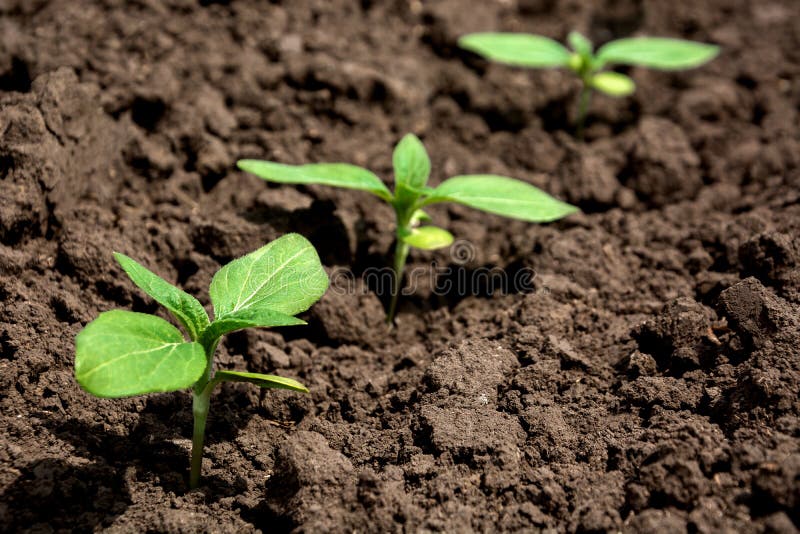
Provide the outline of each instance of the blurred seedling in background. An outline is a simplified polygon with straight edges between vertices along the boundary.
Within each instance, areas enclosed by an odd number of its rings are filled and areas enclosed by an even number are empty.
[[[595,52],[592,42],[578,32],[571,32],[566,39],[572,50],[549,38],[532,34],[483,32],[465,35],[457,41],[460,47],[475,53],[489,60],[515,66],[534,68],[569,68],[581,79],[582,87],[578,99],[578,107],[576,119],[576,136],[582,140],[585,120],[594,90],[616,97],[628,96],[635,91],[635,82],[624,74],[604,69],[612,65],[638,66],[662,70],[682,70],[701,66],[718,55],[720,47],[679,39],[647,37],[624,38],[606,43]]]
[[[432,220],[422,208],[433,204],[452,202],[499,215],[531,222],[547,222],[556,220],[578,211],[575,207],[560,201],[526,182],[506,177],[493,175],[466,175],[449,178],[433,189],[427,186],[431,166],[428,154],[420,140],[414,134],[408,134],[394,147],[393,162],[395,184],[393,193],[372,171],[346,163],[318,163],[295,166],[260,160],[240,160],[237,164],[240,169],[268,181],[292,184],[317,184],[368,191],[391,205],[396,215],[396,242],[394,254],[394,279],[390,304],[387,313],[387,322],[392,323],[394,319],[403,271],[410,248],[431,250],[449,246],[454,238],[447,230],[431,225],[422,225]]]
[[[307,388],[295,380],[278,376],[229,370],[213,371],[213,357],[221,337],[228,333],[250,327],[272,327],[306,324],[294,315],[306,310],[322,296],[328,287],[328,278],[311,243],[298,234],[288,234],[245,256],[228,263],[213,276],[209,291],[214,311],[213,322],[197,299],[166,281],[125,255],[114,253],[115,258],[138,287],[170,311],[188,335],[188,342],[176,326],[157,316],[121,310],[103,312],[79,333],[76,339],[75,374],[78,383],[88,392],[99,397],[117,398],[192,388],[194,425],[189,488],[196,488],[200,480],[205,429],[212,390],[220,382],[248,382],[264,388],[284,389],[308,393]]]

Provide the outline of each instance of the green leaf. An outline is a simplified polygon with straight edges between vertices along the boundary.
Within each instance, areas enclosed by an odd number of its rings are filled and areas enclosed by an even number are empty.
[[[157,302],[167,308],[184,327],[192,340],[196,340],[209,323],[209,318],[202,304],[194,297],[166,281],[131,258],[121,253],[114,253],[115,258],[134,283]]]
[[[214,381],[245,382],[252,383],[262,388],[277,389],[283,389],[300,392],[308,393],[309,391],[304,385],[297,381],[292,379],[278,376],[255,373],[235,371],[221,371],[216,372],[214,377]]]
[[[222,318],[214,321],[203,333],[202,338],[203,342],[207,346],[212,342],[224,335],[242,329],[253,327],[272,327],[302,325],[306,324],[304,320],[272,310],[262,309],[246,309],[226,315]]]
[[[453,242],[454,238],[452,234],[446,230],[435,226],[425,226],[423,227],[413,228],[405,232],[401,237],[402,241],[413,247],[426,250],[432,250],[448,246]]]
[[[99,397],[124,397],[149,393],[173,391],[190,387],[199,379],[205,370],[206,358],[202,346],[195,342],[186,342],[179,330],[164,319],[151,315],[119,310],[115,310],[102,313],[76,336],[75,376],[79,384],[87,391]]]
[[[324,294],[329,282],[316,251],[311,243],[300,234],[287,234],[257,250],[224,266],[214,275],[210,288],[210,296],[214,307],[216,320],[224,319],[240,312],[265,313],[272,311],[288,315],[294,315],[306,310]]]
[[[611,71],[596,73],[591,79],[591,86],[600,91],[611,96],[620,97],[632,94],[635,90],[635,82],[629,77],[623,74]]]
[[[415,226],[421,222],[428,222],[433,221],[429,214],[424,211],[418,208],[412,215],[409,222],[410,225]]]
[[[478,54],[490,60],[501,62],[511,65],[529,67],[558,67],[567,66],[570,58],[570,53],[563,45],[549,38],[537,35],[518,33],[501,33],[485,32],[465,35],[457,41],[460,47]]]
[[[253,174],[267,181],[292,184],[316,184],[368,191],[387,201],[391,200],[392,196],[389,190],[377,176],[369,170],[353,165],[345,163],[320,163],[295,166],[266,161],[245,159],[237,162],[239,169]]]
[[[577,53],[573,53],[570,57],[567,67],[575,73],[580,74],[584,68],[586,60],[581,55]]]
[[[406,134],[397,145],[393,153],[393,164],[396,183],[412,187],[421,187],[425,186],[429,178],[431,165],[429,157],[425,148],[421,141],[413,134]]]
[[[617,40],[608,43],[600,48],[596,57],[601,65],[611,63],[643,66],[656,69],[671,70],[687,69],[699,66],[711,60],[719,54],[718,46],[684,40],[667,38],[636,37]]]
[[[571,48],[582,57],[587,58],[591,58],[593,50],[593,45],[587,38],[578,32],[573,31],[568,34],[567,40]]]
[[[525,182],[511,178],[493,175],[469,175],[450,178],[434,189],[429,198],[423,204],[451,201],[488,212],[531,222],[549,222],[579,211],[577,208],[554,198],[543,191]]]

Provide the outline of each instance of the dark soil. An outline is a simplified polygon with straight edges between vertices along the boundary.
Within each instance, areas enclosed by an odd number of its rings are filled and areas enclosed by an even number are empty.
[[[798,532],[800,516],[800,7],[795,0],[424,1],[0,0],[0,530],[162,532],[282,531],[331,532],[505,531]],[[186,492],[191,411],[188,392],[104,401],[80,391],[72,375],[74,335],[99,312],[113,307],[153,312],[159,308],[123,276],[110,251],[129,254],[208,302],[207,285],[218,266],[291,230],[312,239],[326,265],[361,272],[385,265],[391,244],[391,213],[370,195],[315,187],[275,187],[234,170],[237,157],[259,157],[287,162],[346,161],[368,166],[389,180],[393,144],[408,130],[419,134],[432,154],[434,184],[452,174],[490,172],[522,178],[582,207],[584,213],[552,225],[527,225],[459,207],[433,209],[434,218],[471,246],[466,255],[412,253],[412,264],[535,269],[534,291],[436,296],[429,285],[402,301],[396,331],[382,324],[382,303],[374,292],[330,293],[308,314],[309,327],[232,334],[217,354],[221,366],[297,377],[313,390],[307,397],[238,384],[222,387],[213,400],[202,491]],[[453,47],[459,34],[490,29],[530,31],[562,39],[574,27],[599,42],[634,33],[683,37],[722,44],[724,54],[703,69],[673,74],[631,70],[639,91],[629,99],[595,98],[585,145],[577,144],[568,131],[577,87],[564,71],[527,72],[488,64]]]

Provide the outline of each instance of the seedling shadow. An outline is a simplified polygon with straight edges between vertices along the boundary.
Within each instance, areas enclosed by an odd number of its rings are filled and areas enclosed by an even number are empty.
[[[451,263],[443,267],[438,267],[423,275],[431,278],[432,287],[421,296],[414,291],[414,282],[407,272],[402,285],[404,291],[399,309],[406,311],[413,309],[420,310],[437,310],[443,308],[452,309],[465,299],[470,298],[491,299],[501,295],[527,294],[536,291],[534,284],[535,272],[527,267],[523,262],[516,260],[501,266],[489,263],[475,266]],[[391,295],[385,288],[378,287],[372,282],[377,279],[366,278],[369,289],[377,295],[384,305],[388,305]],[[381,260],[377,257],[373,260],[378,264]]]
[[[612,135],[618,135],[636,126],[640,121],[642,114],[641,106],[636,100],[631,100],[623,106],[613,100],[605,100],[597,99],[585,117],[586,141],[594,140],[593,127],[601,124],[610,129]],[[541,120],[542,128],[549,133],[563,132],[573,137],[575,131],[574,118],[570,115],[575,97],[572,93],[560,98],[553,100],[553,104],[545,107],[537,112]],[[631,69],[619,68],[620,72],[625,72]]]
[[[333,202],[326,200],[314,200],[308,208],[289,211],[282,208],[273,206],[256,208],[240,213],[242,218],[255,224],[268,224],[281,233],[296,232],[306,237],[314,246],[323,264],[328,265],[339,265],[350,264],[352,259],[350,255],[349,237],[345,226],[341,219],[334,213],[336,208]]]
[[[82,421],[52,417],[44,423],[53,435],[74,447],[76,456],[94,460],[115,475],[105,480],[97,479],[96,483],[116,488],[124,485],[120,478],[128,467],[135,467],[139,479],[145,479],[171,493],[181,495],[187,493],[190,454],[189,445],[192,429],[191,398],[184,394],[164,394],[148,398],[137,422],[127,435],[117,433],[100,424],[89,424]],[[256,413],[257,407],[241,408],[249,406],[248,400],[243,392],[226,388],[215,395],[206,438],[206,445],[233,440]],[[238,494],[247,486],[241,476],[231,480],[230,475],[225,478],[211,475],[203,478],[201,485],[211,489],[207,497],[215,501],[223,497]],[[186,446],[179,445],[179,440],[185,440]]]
[[[75,531],[90,532],[99,527],[106,528],[131,505],[130,493],[124,478],[124,472],[102,458],[82,465],[74,465],[61,458],[47,458],[31,462],[21,469],[22,473],[0,496],[3,502],[8,508],[4,516],[3,530],[8,532],[31,531]]]

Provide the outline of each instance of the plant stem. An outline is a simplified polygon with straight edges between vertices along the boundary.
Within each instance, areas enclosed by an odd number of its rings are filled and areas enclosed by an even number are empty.
[[[576,136],[579,141],[583,141],[584,137],[584,125],[589,106],[591,100],[592,90],[587,81],[584,81],[579,97],[578,106],[578,112],[576,120]]]
[[[402,241],[398,231],[397,241],[394,254],[394,276],[391,301],[386,320],[389,325],[393,324],[397,303],[401,288],[402,277],[410,246]]]
[[[205,428],[210,404],[210,396],[212,388],[204,387],[202,391],[193,393],[193,408],[194,424],[192,444],[191,465],[190,478],[189,485],[190,489],[196,489],[199,485],[201,475]]]
[[[219,340],[200,339],[199,341],[203,345],[206,357],[206,367],[202,376],[195,385],[193,389],[193,420],[194,418],[189,488],[196,489],[199,485],[202,468],[202,462],[205,428],[210,405],[210,398],[214,385],[211,378],[213,359]]]

